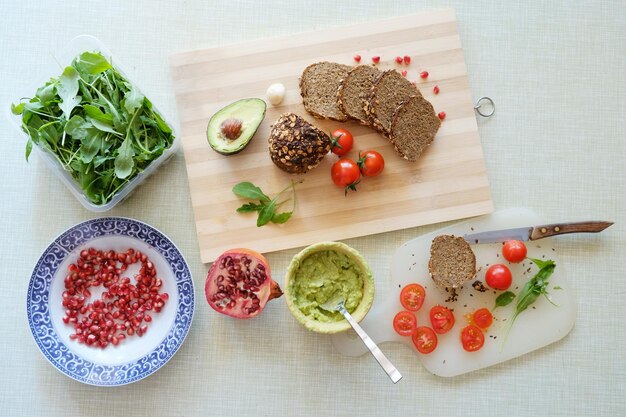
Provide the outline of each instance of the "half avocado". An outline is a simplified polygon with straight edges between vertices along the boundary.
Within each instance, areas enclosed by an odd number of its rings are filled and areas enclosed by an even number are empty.
[[[248,144],[254,135],[265,116],[266,108],[266,104],[263,100],[256,98],[248,98],[239,100],[228,105],[214,114],[209,121],[207,128],[207,139],[212,149],[221,154],[226,155],[230,155],[235,154],[243,150]]]

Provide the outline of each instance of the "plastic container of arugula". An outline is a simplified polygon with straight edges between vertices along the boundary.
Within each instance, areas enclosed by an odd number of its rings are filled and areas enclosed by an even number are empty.
[[[27,136],[26,159],[33,149],[60,178],[86,209],[96,212],[103,212],[109,210],[126,198],[135,188],[176,152],[178,144],[172,127],[122,69],[118,61],[113,59],[110,51],[95,37],[82,35],[73,39],[62,52],[54,58],[61,67],[38,82],[25,97],[8,105],[9,118],[16,128]]]

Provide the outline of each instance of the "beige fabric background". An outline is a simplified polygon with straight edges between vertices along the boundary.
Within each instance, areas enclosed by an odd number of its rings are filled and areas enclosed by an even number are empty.
[[[562,236],[556,244],[575,289],[578,308],[577,325],[567,338],[551,346],[497,366],[452,379],[443,379],[427,374],[408,347],[383,344],[384,351],[405,376],[397,386],[392,385],[370,357],[350,358],[339,356],[327,338],[304,331],[289,314],[283,301],[274,302],[260,317],[250,322],[227,320],[213,313],[203,301],[203,283],[207,268],[199,259],[182,152],[133,194],[132,198],[108,214],[134,217],[155,226],[171,237],[185,254],[195,278],[198,301],[194,323],[184,346],[164,368],[147,379],[123,388],[105,389],[82,385],[58,373],[40,354],[30,335],[25,315],[25,296],[29,277],[38,256],[54,237],[76,223],[92,217],[36,157],[28,164],[24,163],[24,140],[5,124],[0,133],[0,175],[2,179],[0,207],[0,311],[0,416],[97,416],[318,415],[331,416],[398,415],[458,416],[626,416],[626,281],[623,261],[626,250],[626,143],[623,124],[626,112],[626,7],[621,0],[588,2],[531,0],[523,2],[487,1],[320,1],[292,0],[215,2],[211,1],[1,1],[0,6],[0,42],[1,106],[15,98],[50,55],[77,34],[90,33],[101,39],[138,79],[148,94],[176,124],[178,120],[169,76],[168,57],[172,52],[312,29],[341,30],[341,24],[368,21],[446,6],[455,7],[474,99],[487,94],[497,102],[497,113],[492,119],[478,121],[496,209],[527,205],[550,221],[596,219],[613,219],[617,224],[599,236]],[[377,297],[386,297],[389,283],[389,261],[395,248],[405,241],[439,226],[428,226],[347,241],[367,257],[377,278]],[[295,249],[269,255],[276,278],[282,276]]]

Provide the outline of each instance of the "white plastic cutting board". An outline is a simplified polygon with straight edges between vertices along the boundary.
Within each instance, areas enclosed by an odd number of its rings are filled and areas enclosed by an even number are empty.
[[[527,243],[529,257],[554,260],[557,266],[550,280],[549,288],[553,301],[560,307],[555,307],[542,296],[530,307],[519,315],[505,344],[503,331],[514,310],[516,299],[507,307],[492,310],[497,296],[492,289],[482,293],[472,288],[471,283],[476,280],[484,281],[485,272],[490,264],[505,263],[513,272],[513,283],[510,289],[517,294],[527,280],[533,277],[538,268],[528,260],[518,264],[509,264],[501,255],[501,244],[471,245],[476,255],[478,272],[476,279],[465,284],[455,302],[445,301],[451,296],[434,285],[428,273],[429,250],[433,237],[442,234],[462,235],[468,233],[545,224],[541,217],[527,209],[515,208],[477,218],[442,229],[407,242],[396,251],[392,259],[391,273],[393,290],[387,300],[376,299],[370,312],[361,324],[376,343],[389,342],[401,342],[414,350],[418,358],[430,373],[444,377],[452,377],[483,368],[517,357],[557,341],[569,333],[575,322],[575,302],[571,288],[566,280],[566,272],[548,238]],[[454,310],[456,322],[452,330],[443,335],[438,335],[438,348],[429,355],[420,354],[414,347],[410,338],[397,335],[393,330],[392,321],[395,314],[403,309],[399,301],[400,290],[403,286],[413,282],[421,284],[426,290],[426,301],[417,315],[418,325],[431,326],[428,314],[431,307],[438,303]],[[486,333],[484,347],[477,352],[469,353],[463,350],[460,340],[460,331],[468,322],[464,316],[480,307],[487,307],[494,312],[494,323]],[[331,336],[334,345],[340,353],[349,356],[359,356],[369,351],[352,330]]]

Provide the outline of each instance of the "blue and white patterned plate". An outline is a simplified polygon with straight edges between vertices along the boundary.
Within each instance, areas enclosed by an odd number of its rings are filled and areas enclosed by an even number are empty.
[[[194,287],[191,273],[183,256],[176,246],[163,234],[147,224],[128,218],[109,217],[90,220],[74,226],[55,239],[44,252],[36,264],[29,283],[27,298],[27,316],[34,339],[43,354],[59,371],[76,380],[88,384],[100,386],[117,386],[131,383],[147,377],[163,366],[181,346],[191,326],[194,310]],[[117,346],[110,345],[105,349],[89,347],[69,338],[74,328],[63,323],[62,293],[64,289],[64,281],[69,265],[78,259],[80,251],[88,247],[124,251],[131,247],[144,253],[152,260],[163,283],[162,290],[170,295],[169,300],[159,314],[155,313],[146,334],[142,337],[129,337]],[[92,286],[92,300],[101,296]],[[124,276],[132,277],[134,273],[130,266]]]

